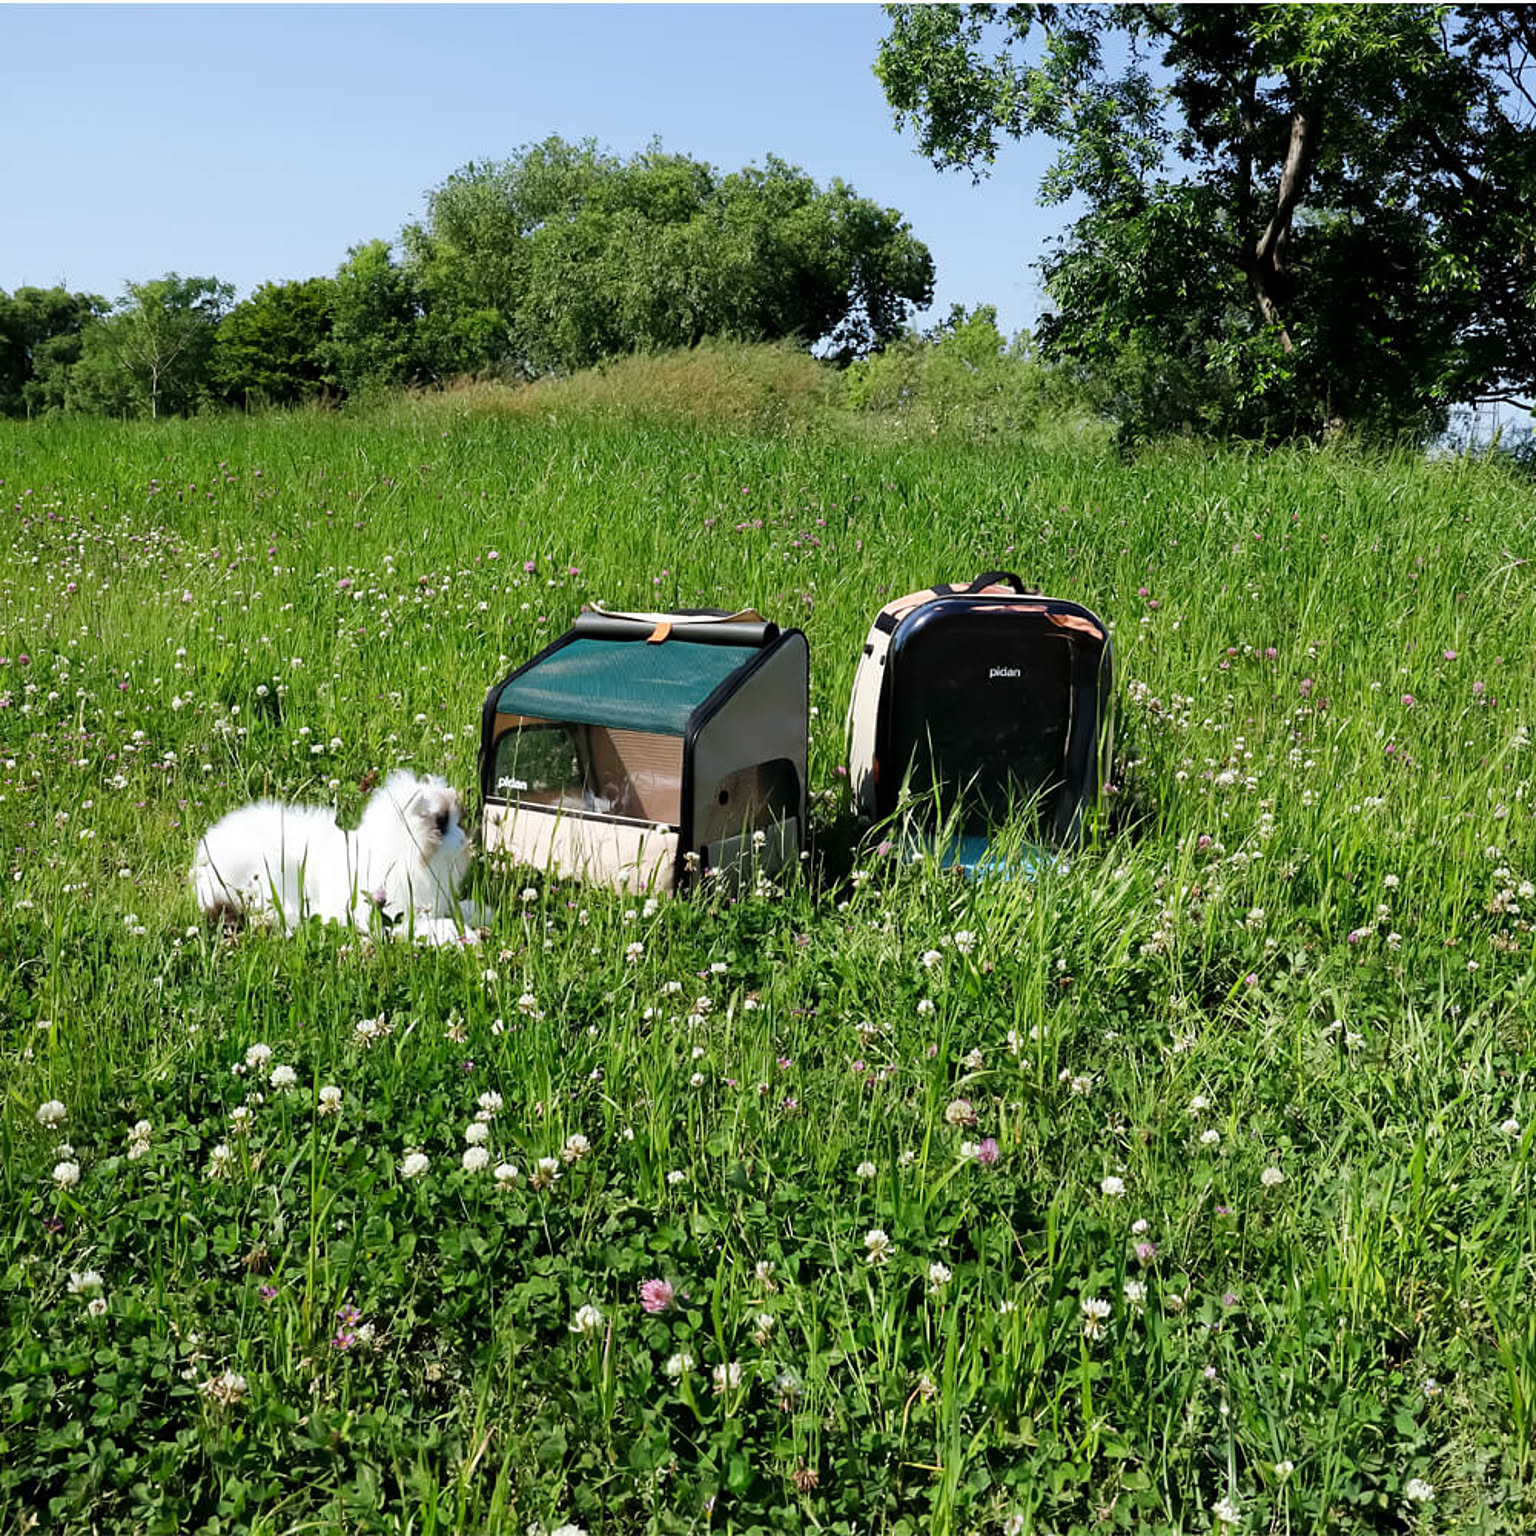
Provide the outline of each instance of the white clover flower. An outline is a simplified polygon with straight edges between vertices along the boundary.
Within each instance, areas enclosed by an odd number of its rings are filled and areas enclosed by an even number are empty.
[[[1275,1463],[1273,1469],[1277,1479],[1283,1482],[1289,1479],[1294,1472],[1294,1463],[1288,1459]]]
[[[484,1170],[490,1163],[490,1151],[483,1145],[469,1145],[462,1155],[461,1164],[465,1172],[474,1173]]]
[[[584,1304],[575,1313],[572,1321],[568,1326],[568,1331],[584,1336],[590,1335],[602,1329],[605,1321],[604,1315],[599,1308],[591,1304]]]
[[[469,1123],[464,1132],[464,1139],[467,1145],[473,1147],[482,1147],[489,1141],[490,1133],[488,1126],[483,1122],[479,1120]]]
[[[496,1166],[494,1176],[498,1188],[506,1190],[516,1187],[520,1180],[520,1171],[515,1164],[503,1163]]]
[[[414,1179],[425,1173],[431,1161],[423,1151],[409,1151],[401,1162],[400,1169],[401,1176],[406,1179]]]
[[[1234,1498],[1224,1497],[1215,1502],[1212,1507],[1212,1518],[1218,1525],[1238,1526],[1242,1520],[1241,1508]]]
[[[59,1100],[50,1100],[41,1105],[36,1113],[37,1122],[46,1129],[55,1129],[67,1119],[67,1107]]]
[[[343,1095],[341,1089],[334,1085],[325,1085],[319,1090],[317,1108],[319,1115],[326,1116],[339,1114]]]
[[[754,1317],[754,1329],[753,1338],[755,1343],[760,1347],[766,1348],[770,1342],[776,1321],[775,1317],[771,1313],[761,1312]]]
[[[136,1160],[149,1153],[152,1127],[149,1121],[141,1119],[130,1129],[127,1156],[131,1160]]]
[[[1512,1140],[1518,1139],[1521,1133],[1521,1125],[1518,1119],[1511,1117],[1502,1122],[1499,1129],[1501,1134],[1506,1138]]]
[[[645,950],[644,942],[634,941],[627,946],[624,953],[626,963],[635,964],[643,957]]]
[[[1209,1108],[1210,1102],[1208,1098],[1203,1095],[1195,1095],[1190,1101],[1188,1108],[1190,1114],[1198,1114]]]
[[[204,1398],[214,1402],[217,1406],[227,1408],[240,1402],[247,1395],[248,1387],[247,1379],[238,1373],[226,1370],[219,1376],[211,1378],[200,1385],[198,1390]]]
[[[249,1107],[245,1105],[239,1105],[232,1109],[229,1116],[231,1129],[238,1134],[245,1134],[249,1132],[252,1121],[252,1113]]]
[[[1131,1233],[1135,1236],[1143,1236],[1149,1229],[1149,1222],[1144,1218],[1139,1218],[1131,1225]]]
[[[877,1173],[877,1168],[874,1162],[866,1160],[858,1165],[856,1172],[856,1176],[861,1179],[873,1179]]]
[[[717,1395],[740,1387],[743,1369],[738,1362],[728,1362],[713,1367],[711,1371],[713,1390]]]
[[[1207,1128],[1199,1137],[1200,1143],[1205,1146],[1215,1146],[1221,1141],[1220,1132],[1214,1128]]]
[[[781,1406],[795,1404],[803,1390],[803,1385],[797,1375],[792,1370],[786,1369],[780,1371],[774,1378],[774,1389],[781,1400]]]
[[[365,1046],[374,1044],[380,1039],[388,1036],[393,1031],[384,1014],[376,1017],[360,1019],[354,1027],[354,1037],[357,1043]]]
[[[232,1174],[236,1160],[234,1152],[228,1144],[220,1143],[211,1148],[208,1167],[208,1176],[214,1178],[228,1177]]]
[[[1139,1312],[1144,1307],[1147,1291],[1145,1283],[1137,1280],[1128,1278],[1123,1283],[1122,1290],[1125,1301],[1135,1310]]]
[[[692,1354],[685,1351],[672,1354],[665,1363],[664,1369],[666,1376],[675,1380],[692,1371],[695,1366],[695,1360]]]
[[[62,1189],[74,1188],[79,1182],[81,1173],[79,1163],[69,1160],[60,1160],[53,1168],[52,1177],[56,1185]]]
[[[100,1273],[92,1269],[70,1273],[68,1288],[70,1294],[83,1294],[103,1289],[104,1282]]]
[[[297,1074],[294,1068],[285,1064],[274,1067],[271,1072],[269,1080],[270,1085],[274,1090],[283,1091],[291,1089],[297,1085]]]
[[[754,1270],[754,1279],[768,1291],[777,1291],[778,1286],[774,1278],[776,1267],[774,1260],[759,1260],[756,1264]]]
[[[952,1272],[946,1265],[938,1261],[933,1261],[928,1268],[928,1285],[930,1294],[937,1294],[952,1280]]]
[[[477,1101],[479,1117],[488,1120],[494,1117],[503,1107],[503,1099],[500,1093],[490,1090],[481,1094]]]
[[[570,1136],[565,1143],[561,1155],[562,1161],[568,1164],[572,1164],[586,1157],[590,1151],[590,1143],[587,1137],[578,1133]]]
[[[1285,1177],[1281,1169],[1272,1165],[1265,1168],[1260,1175],[1260,1183],[1266,1188],[1273,1188],[1284,1182]]]
[[[1409,1479],[1404,1486],[1404,1496],[1413,1503],[1420,1503],[1431,1501],[1435,1496],[1433,1487],[1427,1482],[1419,1478],[1415,1477]]]
[[[1082,1329],[1084,1336],[1090,1340],[1097,1340],[1102,1334],[1104,1324],[1111,1314],[1111,1304],[1106,1300],[1097,1297],[1083,1298],[1080,1304],[1082,1319]]]
[[[669,1187],[675,1187],[682,1184],[686,1181],[686,1173],[681,1170],[670,1170],[666,1176],[666,1181]]]
[[[561,1165],[557,1158],[546,1156],[538,1159],[533,1173],[530,1178],[530,1186],[538,1192],[552,1185],[561,1177]]]
[[[269,1062],[273,1054],[269,1045],[258,1043],[250,1046],[245,1053],[245,1065],[248,1070],[259,1071]]]
[[[925,969],[931,969],[941,963],[943,958],[942,953],[934,948],[924,952],[920,958],[920,962]]]
[[[1126,1187],[1123,1179],[1114,1175],[1109,1175],[1102,1180],[1100,1186],[1101,1192],[1106,1196],[1113,1198],[1123,1198],[1126,1192]]]
[[[866,1262],[871,1265],[884,1264],[893,1250],[893,1245],[888,1235],[883,1229],[875,1228],[867,1232],[864,1241],[866,1252]]]
[[[87,1304],[86,1310],[88,1315],[93,1318],[104,1316],[108,1309],[108,1302],[104,1296],[95,1296]]]

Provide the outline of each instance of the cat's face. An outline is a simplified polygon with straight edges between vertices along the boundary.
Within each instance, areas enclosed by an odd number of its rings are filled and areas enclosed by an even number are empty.
[[[463,824],[462,806],[457,792],[445,783],[430,779],[422,782],[406,809],[406,818],[423,863],[439,869],[461,869],[468,865],[470,854],[470,837]]]

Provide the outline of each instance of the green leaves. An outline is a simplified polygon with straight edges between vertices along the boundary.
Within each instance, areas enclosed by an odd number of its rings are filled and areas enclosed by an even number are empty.
[[[337,380],[324,361],[331,334],[335,284],[322,277],[299,282],[262,284],[250,298],[235,306],[220,322],[211,361],[213,379],[223,399],[244,406],[297,404],[336,387]]]
[[[1382,437],[1432,435],[1455,400],[1536,389],[1536,296],[1509,263],[1528,238],[1526,205],[1536,128],[1516,110],[1534,39],[1507,8],[1285,6],[889,7],[893,26],[875,65],[900,126],[915,125],[920,146],[939,166],[991,167],[1001,138],[1043,133],[1061,145],[1040,192],[1047,203],[1082,198],[1087,208],[1040,267],[1052,307],[1038,326],[1043,354],[1078,371],[1130,438],[1194,430],[1269,440],[1320,435],[1347,426]]]
[[[154,417],[191,412],[207,395],[216,328],[234,296],[233,286],[210,277],[183,278],[173,272],[159,279],[127,283],[124,295],[110,315],[82,330],[80,359],[70,371],[66,407],[100,413]]]
[[[407,267],[423,298],[423,328],[438,376],[478,368],[515,376],[570,372],[619,354],[695,345],[705,337],[821,343],[837,358],[861,355],[896,333],[910,308],[928,303],[933,281],[932,259],[897,213],[860,198],[839,180],[824,191],[802,172],[775,157],[730,175],[655,146],[627,161],[552,137],[500,163],[466,166],[430,195],[428,222],[404,232]]]

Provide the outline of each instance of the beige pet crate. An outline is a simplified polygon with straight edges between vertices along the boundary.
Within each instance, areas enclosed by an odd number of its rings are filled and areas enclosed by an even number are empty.
[[[805,829],[808,740],[808,645],[800,630],[783,631],[755,613],[620,614],[593,610],[580,613],[570,631],[491,688],[484,705],[481,750],[484,847],[553,873],[644,891],[673,891],[693,875],[773,874],[798,858]]]

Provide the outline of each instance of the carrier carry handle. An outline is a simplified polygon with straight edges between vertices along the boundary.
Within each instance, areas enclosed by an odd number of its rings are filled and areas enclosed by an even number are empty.
[[[576,616],[571,631],[581,638],[627,640],[686,641],[709,644],[764,647],[778,637],[780,630],[775,622],[761,620],[737,620],[727,616],[719,621],[689,623],[676,621],[683,615],[671,615],[670,628],[668,618],[660,615],[643,619],[584,610]]]
[[[1010,572],[996,571],[982,574],[972,583],[961,591],[961,595],[975,595],[989,586],[1001,583],[1008,585],[1019,595],[1026,595],[1029,590],[1018,575]]]

